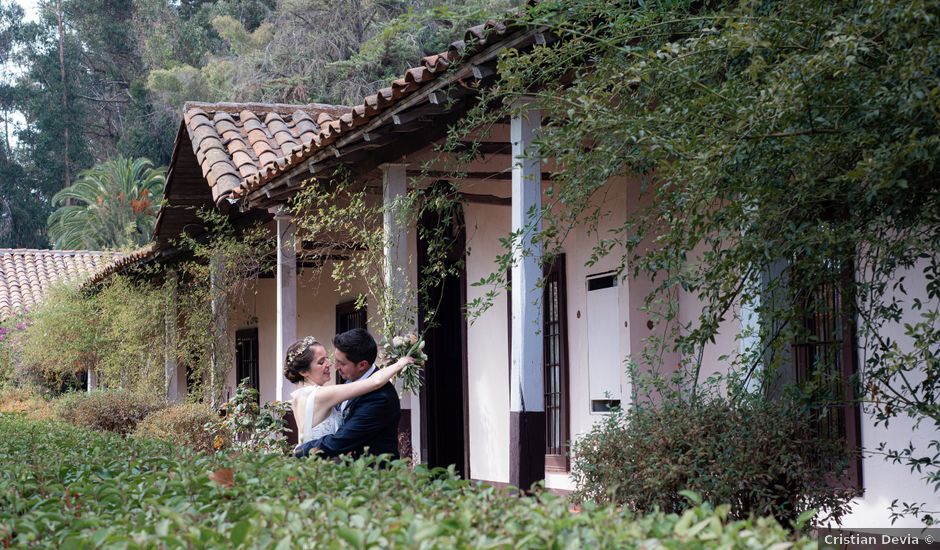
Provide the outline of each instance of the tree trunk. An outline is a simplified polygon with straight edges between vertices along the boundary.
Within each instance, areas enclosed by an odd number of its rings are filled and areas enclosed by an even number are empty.
[[[70,165],[69,150],[69,127],[67,83],[64,56],[64,36],[61,0],[56,0],[56,11],[58,22],[58,38],[60,69],[62,88],[62,100],[65,116],[63,153],[64,157],[64,187],[68,187],[71,185],[70,174],[71,169]]]

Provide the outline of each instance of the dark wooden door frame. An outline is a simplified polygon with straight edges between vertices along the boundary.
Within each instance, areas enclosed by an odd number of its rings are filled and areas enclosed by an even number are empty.
[[[459,286],[460,314],[459,324],[461,349],[461,379],[463,439],[463,474],[466,479],[472,479],[470,467],[469,414],[469,389],[467,336],[468,332],[466,318],[467,296],[466,292],[467,280],[465,265],[461,270],[457,282]],[[421,452],[422,462],[427,463],[429,454],[428,405],[426,383],[419,392]],[[462,258],[466,258],[466,234],[462,207],[460,207],[458,220],[459,230],[457,239],[458,253]],[[421,277],[421,270],[426,261],[426,254],[419,239],[417,250],[417,263],[419,286]],[[419,296],[418,322],[419,330],[423,333],[425,329],[424,309],[420,304]],[[419,224],[425,223],[425,220],[419,220]]]

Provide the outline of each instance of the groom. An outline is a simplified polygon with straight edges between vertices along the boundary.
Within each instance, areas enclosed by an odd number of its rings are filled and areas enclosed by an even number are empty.
[[[400,415],[400,400],[392,383],[387,383],[380,389],[346,401],[341,404],[344,422],[337,432],[308,442],[295,449],[295,457],[306,457],[314,449],[318,449],[323,456],[332,457],[347,454],[357,457],[367,451],[372,455],[390,454],[392,459],[398,459],[398,427]],[[336,367],[347,383],[367,378],[377,370],[374,364],[377,354],[377,346],[373,337],[365,330],[358,328],[336,335],[333,340]]]

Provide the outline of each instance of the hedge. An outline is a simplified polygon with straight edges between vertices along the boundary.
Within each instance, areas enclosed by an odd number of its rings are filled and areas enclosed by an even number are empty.
[[[32,421],[17,415],[0,416],[0,545],[68,548],[227,548],[231,547],[404,548],[787,548],[790,534],[770,518],[728,522],[726,507],[697,506],[680,515],[655,513],[637,517],[622,508],[586,506],[578,513],[571,512],[566,499],[542,493],[532,498],[457,478],[451,472],[420,467],[412,471],[401,461],[379,471],[367,460],[337,464],[319,459],[299,460],[276,455],[203,455],[162,442],[91,431],[52,421]],[[803,538],[792,543],[795,548],[815,548],[813,541]]]

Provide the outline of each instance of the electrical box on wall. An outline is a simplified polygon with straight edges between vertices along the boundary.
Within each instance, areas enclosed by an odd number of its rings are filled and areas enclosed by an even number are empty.
[[[611,274],[588,277],[586,284],[587,289],[586,310],[588,371],[589,377],[589,395],[591,403],[591,412],[607,412],[611,407],[619,406],[622,398],[621,371],[622,366],[619,345],[620,307],[616,276]]]

